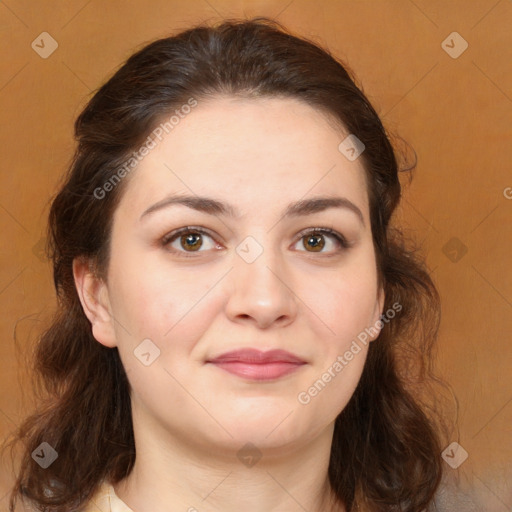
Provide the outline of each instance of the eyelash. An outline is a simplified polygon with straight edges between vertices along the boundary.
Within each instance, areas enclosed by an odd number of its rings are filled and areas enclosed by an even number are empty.
[[[341,247],[340,250],[328,255],[321,252],[317,254],[322,254],[322,257],[330,257],[335,255],[342,251],[350,248],[351,244],[339,233],[329,228],[307,228],[298,234],[298,239],[295,244],[307,235],[315,235],[317,234],[328,235],[332,237],[338,242]],[[166,247],[176,239],[182,235],[188,233],[198,233],[202,235],[206,235],[214,240],[214,236],[208,231],[202,228],[192,226],[188,226],[166,234],[161,240],[162,246]],[[205,251],[195,251],[173,250],[172,252],[179,255],[179,257],[197,257],[196,253]],[[313,254],[316,254],[312,251],[303,251]]]

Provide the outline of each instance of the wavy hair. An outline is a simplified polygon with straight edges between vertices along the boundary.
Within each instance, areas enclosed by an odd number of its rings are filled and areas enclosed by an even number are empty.
[[[402,231],[390,221],[401,197],[400,170],[411,171],[415,166],[399,170],[396,151],[382,123],[351,71],[326,49],[312,41],[292,34],[275,20],[259,17],[248,20],[227,19],[214,25],[198,25],[176,35],[151,42],[133,54],[93,96],[75,121],[76,152],[50,209],[47,253],[52,262],[58,307],[49,327],[39,337],[34,356],[35,377],[44,393],[40,405],[16,430],[12,444],[24,443],[20,467],[10,496],[9,509],[13,512],[18,497],[30,500],[39,510],[59,512],[83,508],[105,478],[113,484],[130,474],[136,457],[131,413],[130,386],[116,347],[108,348],[95,341],[75,288],[72,265],[75,258],[88,258],[103,278],[107,268],[113,215],[128,180],[122,180],[99,201],[97,192],[119,170],[157,125],[192,97],[199,100],[225,94],[247,98],[268,97],[290,97],[304,102],[335,120],[343,131],[356,135],[366,146],[360,157],[365,170],[379,281],[385,291],[385,311],[398,301],[403,310],[382,328],[377,341],[371,343],[362,376],[350,401],[336,419],[328,475],[336,498],[352,511],[357,505],[369,511],[418,512],[431,504],[442,477],[440,420],[430,399],[435,344],[440,320],[440,300],[435,286],[417,249],[409,245]],[[59,453],[55,463],[43,470],[30,455],[44,441]]]

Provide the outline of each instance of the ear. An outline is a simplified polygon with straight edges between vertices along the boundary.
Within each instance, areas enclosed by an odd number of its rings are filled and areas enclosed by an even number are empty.
[[[385,300],[385,293],[383,288],[379,287],[375,303],[375,307],[372,320],[372,331],[376,331],[376,334],[370,337],[370,341],[373,341],[379,336],[381,328],[379,326],[378,322],[383,312]]]
[[[76,289],[85,314],[91,323],[93,337],[100,343],[111,348],[117,346],[114,325],[114,320],[111,311],[107,285],[95,272],[88,258],[78,257],[73,262],[73,273]]]

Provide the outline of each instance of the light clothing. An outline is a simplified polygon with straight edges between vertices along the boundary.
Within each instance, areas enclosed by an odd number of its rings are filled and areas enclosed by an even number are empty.
[[[83,512],[135,512],[127,506],[116,494],[112,485],[104,480],[99,489],[87,504]]]
[[[451,479],[445,476],[444,480],[436,494],[436,498],[426,512],[452,512],[456,510],[464,510],[464,512],[476,512],[483,509],[477,505],[476,497],[465,493],[459,487],[455,481],[448,482]],[[96,493],[81,512],[133,512],[116,494],[112,485],[104,481]],[[452,480],[455,478],[451,475]]]

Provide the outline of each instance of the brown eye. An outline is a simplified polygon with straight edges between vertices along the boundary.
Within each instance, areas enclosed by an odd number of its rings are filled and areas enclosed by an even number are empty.
[[[303,238],[303,245],[307,250],[309,246],[311,248],[313,252],[320,252],[323,248],[325,246],[325,242],[323,239],[323,235],[318,235],[314,234],[316,235],[310,235]]]
[[[197,251],[202,245],[201,234],[196,232],[192,232],[188,234],[181,235],[180,240],[181,246],[186,249],[189,248],[193,251]]]
[[[193,255],[194,252],[199,253],[218,247],[211,235],[202,229],[189,227],[186,227],[173,232],[163,237],[161,242],[164,247],[168,248],[169,251],[179,256],[186,256]]]
[[[327,228],[314,228],[303,231],[300,235],[302,242],[302,246],[308,253],[321,253],[326,255],[333,255],[349,248],[349,244],[343,236],[334,230]]]

